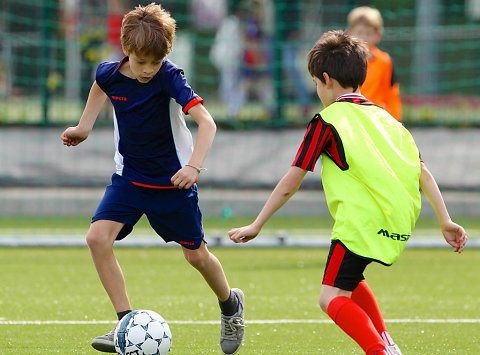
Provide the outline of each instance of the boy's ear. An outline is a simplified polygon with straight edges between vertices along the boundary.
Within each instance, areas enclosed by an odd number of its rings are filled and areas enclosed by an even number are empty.
[[[329,73],[323,72],[322,74],[325,81],[325,83],[327,87],[327,88],[331,88],[332,82],[332,78],[327,74]]]
[[[128,56],[129,55],[127,50],[125,49],[123,45],[122,46],[122,50],[125,56]]]

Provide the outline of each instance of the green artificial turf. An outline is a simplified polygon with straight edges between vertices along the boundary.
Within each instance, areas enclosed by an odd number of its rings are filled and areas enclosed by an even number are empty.
[[[114,326],[115,314],[97,276],[87,248],[0,248],[0,265],[2,285],[0,292],[0,354],[96,354],[90,346],[91,338],[109,331]],[[245,290],[247,325],[245,343],[239,354],[362,354],[360,348],[322,314],[317,304],[327,249],[309,248],[289,249],[211,248],[223,265],[230,284]],[[401,347],[404,354],[480,354],[478,339],[480,325],[478,264],[480,250],[472,249],[458,255],[447,249],[407,249],[398,262],[389,268],[374,263],[368,267],[365,276],[376,295],[392,336]],[[160,313],[170,324],[173,335],[173,346],[171,354],[221,354],[218,346],[219,324],[185,324],[181,322],[217,321],[220,317],[217,301],[199,273],[185,262],[180,248],[120,248],[115,251],[125,275],[129,294],[134,308],[152,309]],[[17,324],[23,321],[84,321],[88,324]],[[289,320],[319,320],[325,323],[283,323]],[[95,321],[112,321],[101,325]],[[436,323],[440,319],[451,323]]]

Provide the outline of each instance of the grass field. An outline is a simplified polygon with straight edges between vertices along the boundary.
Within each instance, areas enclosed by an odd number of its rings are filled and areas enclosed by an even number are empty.
[[[90,346],[91,338],[108,331],[114,326],[114,312],[98,279],[87,248],[0,248],[0,265],[2,285],[0,292],[0,354],[96,354]],[[357,345],[332,324],[319,308],[317,302],[327,249],[272,249],[212,248],[221,261],[232,286],[243,288],[246,295],[246,317],[247,323],[245,343],[239,354],[362,354]],[[458,256],[447,249],[408,249],[398,263],[389,268],[374,264],[367,268],[366,279],[376,294],[392,335],[405,354],[479,354],[480,312],[478,305],[480,298],[478,271],[479,249],[471,249]],[[120,248],[116,252],[126,277],[130,297],[134,307],[152,309],[163,315],[170,324],[173,334],[172,354],[221,354],[218,346],[219,312],[215,298],[199,274],[185,262],[179,248]]]

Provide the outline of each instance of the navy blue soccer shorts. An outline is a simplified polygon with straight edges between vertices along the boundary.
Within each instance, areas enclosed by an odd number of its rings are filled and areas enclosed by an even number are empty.
[[[189,189],[159,189],[143,187],[135,185],[125,178],[117,174],[113,174],[111,184],[106,187],[105,193],[92,219],[92,223],[98,220],[110,220],[125,224],[115,240],[120,240],[126,237],[144,213],[155,232],[167,242],[174,241],[186,248],[194,250],[199,248],[204,238],[202,222],[202,215],[198,203],[198,196],[196,183]]]
[[[364,278],[363,273],[367,265],[371,263],[373,259],[362,257],[350,251],[338,240],[332,241],[326,265],[322,284],[335,287],[352,292]]]

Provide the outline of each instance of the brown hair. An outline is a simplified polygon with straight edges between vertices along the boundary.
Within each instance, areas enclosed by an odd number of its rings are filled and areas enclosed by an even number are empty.
[[[159,4],[151,3],[145,7],[139,6],[125,15],[122,21],[121,36],[121,43],[124,49],[128,52],[135,52],[136,54],[151,55],[159,59],[166,57],[172,49],[175,36],[175,29],[176,25],[175,21],[170,15],[170,13],[164,10]]]
[[[382,34],[383,32],[383,20],[380,11],[377,9],[365,6],[355,8],[348,14],[347,19],[349,29],[351,29],[360,23],[372,27],[377,33]]]
[[[325,72],[331,77],[337,80],[343,88],[352,87],[355,91],[365,80],[367,68],[368,49],[365,44],[347,34],[343,31],[338,30],[324,33],[320,39],[315,44],[308,54],[308,69],[311,75],[316,77],[324,83],[326,82],[322,74]]]

